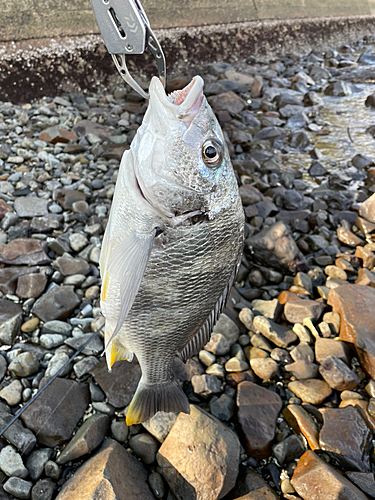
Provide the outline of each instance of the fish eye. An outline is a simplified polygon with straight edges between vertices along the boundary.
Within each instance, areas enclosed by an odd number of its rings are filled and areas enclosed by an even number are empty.
[[[204,163],[208,166],[216,166],[222,160],[223,154],[223,147],[221,143],[215,139],[209,139],[203,144],[202,151],[203,159]]]

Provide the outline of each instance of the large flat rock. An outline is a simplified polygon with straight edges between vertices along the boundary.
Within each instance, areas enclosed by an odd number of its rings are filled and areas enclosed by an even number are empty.
[[[375,378],[375,346],[374,323],[375,297],[375,289],[371,287],[358,285],[342,285],[330,291],[328,297],[328,304],[332,306],[334,312],[339,313],[341,318],[340,339],[354,344],[361,363],[363,367],[372,378]]]
[[[159,450],[157,460],[172,491],[178,500],[216,500],[222,498],[232,489],[235,484],[238,473],[240,446],[238,438],[230,429],[214,417],[208,414],[199,408],[191,405],[190,410],[190,415],[180,413],[175,423]]]
[[[15,265],[40,265],[49,264],[51,261],[47,254],[47,243],[33,238],[18,238],[0,247],[0,263]]]
[[[49,290],[35,302],[32,312],[43,321],[46,322],[54,320],[62,320],[68,317],[76,308],[81,303],[78,297],[74,292],[74,288],[69,286],[57,286]]]
[[[155,500],[147,484],[147,472],[141,463],[123,448],[120,444],[113,440],[108,439],[98,453],[80,467],[73,476],[63,487],[56,499],[57,500],[141,500]]]

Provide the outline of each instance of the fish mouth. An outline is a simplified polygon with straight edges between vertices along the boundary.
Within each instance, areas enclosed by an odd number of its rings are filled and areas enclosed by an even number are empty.
[[[177,90],[167,95],[159,78],[153,76],[150,86],[149,93],[150,91],[151,102],[156,98],[164,107],[172,112],[179,119],[190,124],[191,122],[198,112],[203,102],[203,92],[204,80],[198,75],[193,78],[191,82],[181,90]]]

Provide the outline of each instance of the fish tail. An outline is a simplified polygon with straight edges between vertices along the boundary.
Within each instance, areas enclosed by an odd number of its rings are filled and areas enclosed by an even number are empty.
[[[178,384],[176,380],[171,380],[166,383],[149,385],[144,383],[141,379],[135,394],[127,411],[126,420],[127,426],[131,425],[141,423],[149,419],[159,411],[179,413],[178,412],[190,413],[190,407],[186,396]]]

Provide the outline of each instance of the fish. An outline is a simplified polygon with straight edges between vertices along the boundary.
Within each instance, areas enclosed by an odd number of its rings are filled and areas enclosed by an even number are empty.
[[[121,161],[112,204],[100,254],[100,269],[102,281],[101,308],[105,321],[105,352],[109,371],[117,360],[132,361],[135,354],[143,374],[126,414],[126,424],[131,425],[148,420],[158,411],[190,413],[188,399],[173,375],[172,364],[177,355],[184,361],[199,352],[209,340],[214,326],[224,307],[241,261],[244,241],[244,214],[236,179],[222,130],[203,92],[204,80],[196,75],[185,88],[167,95],[159,78],[153,76],[149,88],[150,98],[147,110],[129,149],[124,154]]]

